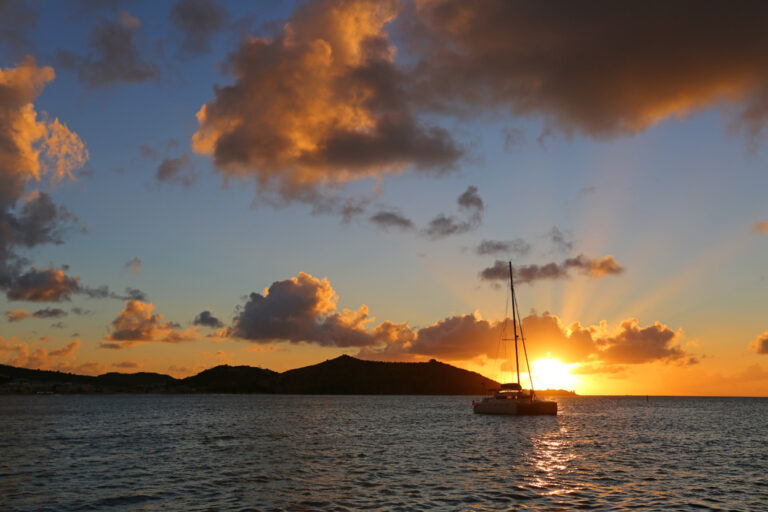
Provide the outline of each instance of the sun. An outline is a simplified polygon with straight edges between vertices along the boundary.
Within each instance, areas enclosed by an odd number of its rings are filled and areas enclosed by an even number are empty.
[[[570,367],[556,359],[548,358],[533,361],[532,366],[533,379],[534,385],[536,390],[557,389],[574,390],[578,383],[578,377],[570,373]]]

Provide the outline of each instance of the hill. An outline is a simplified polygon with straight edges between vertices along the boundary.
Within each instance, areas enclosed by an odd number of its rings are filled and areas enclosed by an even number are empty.
[[[427,363],[403,363],[367,361],[344,355],[321,363],[280,373],[256,367],[221,365],[183,379],[176,379],[167,375],[143,372],[128,374],[112,372],[95,377],[42,370],[33,370],[0,365],[0,393],[278,393],[301,394],[440,394],[483,395],[490,389],[498,387],[498,383],[479,374],[433,360]]]
[[[277,389],[282,393],[305,394],[446,394],[450,395],[485,394],[487,389],[498,387],[498,383],[479,374],[458,368],[433,360],[427,363],[407,363],[367,361],[344,355],[315,365],[287,371],[281,374],[277,383]]]

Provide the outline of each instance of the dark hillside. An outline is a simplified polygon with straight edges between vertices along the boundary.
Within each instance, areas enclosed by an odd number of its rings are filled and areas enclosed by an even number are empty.
[[[278,380],[278,392],[302,394],[484,394],[487,389],[498,387],[498,383],[475,373],[435,361],[424,363],[399,363],[366,361],[344,355],[335,359],[311,366],[287,371],[281,374]]]

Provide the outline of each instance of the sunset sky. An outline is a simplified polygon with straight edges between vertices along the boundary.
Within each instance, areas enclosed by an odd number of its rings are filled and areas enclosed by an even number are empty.
[[[499,344],[508,293],[506,262],[512,260],[523,325],[538,387],[565,387],[584,394],[768,395],[768,36],[768,4],[761,2],[600,2],[414,1],[217,2],[213,0],[0,2],[0,363],[89,374],[148,371],[187,376],[218,364],[245,364],[283,371],[347,354],[372,360],[423,361],[435,358],[498,380],[511,380],[510,347]]]

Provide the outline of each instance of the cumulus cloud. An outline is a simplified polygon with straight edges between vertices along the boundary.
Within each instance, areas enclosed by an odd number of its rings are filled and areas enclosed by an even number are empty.
[[[193,150],[211,156],[217,169],[227,177],[254,177],[262,191],[271,190],[288,199],[304,199],[308,189],[348,182],[355,179],[402,171],[410,166],[420,169],[443,169],[453,164],[462,153],[446,130],[425,123],[411,107],[405,86],[406,76],[395,64],[395,48],[389,43],[385,26],[397,16],[397,1],[322,1],[303,3],[274,38],[249,37],[230,58],[227,66],[236,79],[231,85],[215,87],[215,97],[201,108],[197,115],[199,127],[193,138]]]
[[[142,270],[142,266],[143,262],[139,257],[135,257],[130,260],[124,264],[124,268],[128,268],[135,274],[140,274]]]
[[[186,154],[176,158],[164,158],[158,167],[155,176],[158,183],[170,183],[179,184],[187,187],[192,185],[197,177],[193,169],[191,158]]]
[[[194,319],[193,324],[207,327],[216,328],[218,329],[224,327],[223,323],[209,311],[205,310],[198,314]]]
[[[597,340],[602,347],[599,353],[602,361],[611,364],[621,363],[626,364],[636,364],[656,360],[681,360],[687,356],[684,350],[675,344],[679,335],[673,330],[659,322],[641,328],[637,319],[632,318],[623,321],[618,329],[610,336]],[[688,359],[691,364],[697,361]]]
[[[474,248],[474,252],[479,255],[512,254],[522,257],[528,255],[531,249],[531,246],[528,242],[521,238],[517,238],[509,241],[491,240],[484,240]]]
[[[5,313],[9,322],[17,322],[29,318],[42,318],[46,319],[55,318],[59,318],[67,315],[68,314],[65,310],[58,308],[45,308],[32,312],[28,312],[22,309],[13,310]]]
[[[753,226],[753,232],[759,234],[764,234],[768,233],[768,222],[756,221]]]
[[[59,52],[57,58],[61,65],[76,70],[80,81],[92,88],[100,87],[122,82],[139,83],[159,77],[160,71],[155,63],[142,57],[135,41],[135,35],[141,24],[139,19],[124,11],[114,20],[103,18],[93,28],[89,36],[88,44],[90,51],[87,56],[80,56],[70,51]]]
[[[538,280],[549,279],[564,279],[570,277],[570,271],[573,270],[592,279],[598,279],[607,275],[616,275],[621,273],[625,270],[615,259],[612,255],[607,255],[601,258],[590,258],[581,254],[575,257],[566,259],[560,264],[553,262],[542,265],[534,264],[517,266],[513,266],[515,282],[521,284],[531,284]],[[509,277],[509,270],[508,263],[497,259],[492,266],[484,269],[479,273],[481,280],[490,281],[506,281]]]
[[[174,5],[170,14],[171,22],[180,35],[180,47],[184,53],[198,55],[206,53],[210,50],[211,40],[217,33],[226,27],[228,20],[228,13],[221,3],[214,0],[179,0]]]
[[[465,233],[479,227],[482,222],[482,217],[485,207],[482,198],[479,196],[477,187],[473,186],[469,186],[457,199],[459,211],[464,214],[464,218],[459,218],[441,213],[430,221],[424,232],[430,238],[437,239]]]
[[[363,305],[357,311],[345,309],[339,313],[336,305],[337,295],[327,279],[319,279],[301,271],[297,277],[275,282],[261,294],[253,292],[236,316],[228,335],[262,343],[268,343],[273,341],[310,342],[323,346],[350,347],[371,345],[398,336],[394,324],[386,322],[370,330],[365,326],[375,319],[369,315],[367,306]]]
[[[768,354],[768,331],[767,330],[750,343],[750,349],[755,352],[759,354]]]
[[[372,215],[369,219],[369,221],[378,227],[386,230],[387,229],[393,228],[401,230],[408,230],[413,229],[414,225],[412,221],[400,212],[393,210],[382,210]]]
[[[129,300],[118,316],[112,323],[112,331],[105,337],[101,347],[114,349],[129,348],[141,343],[152,342],[177,343],[197,339],[198,335],[195,331],[191,330],[182,331],[178,330],[175,324],[163,320],[163,315],[153,312],[154,307],[152,303],[148,303],[137,300]]]

